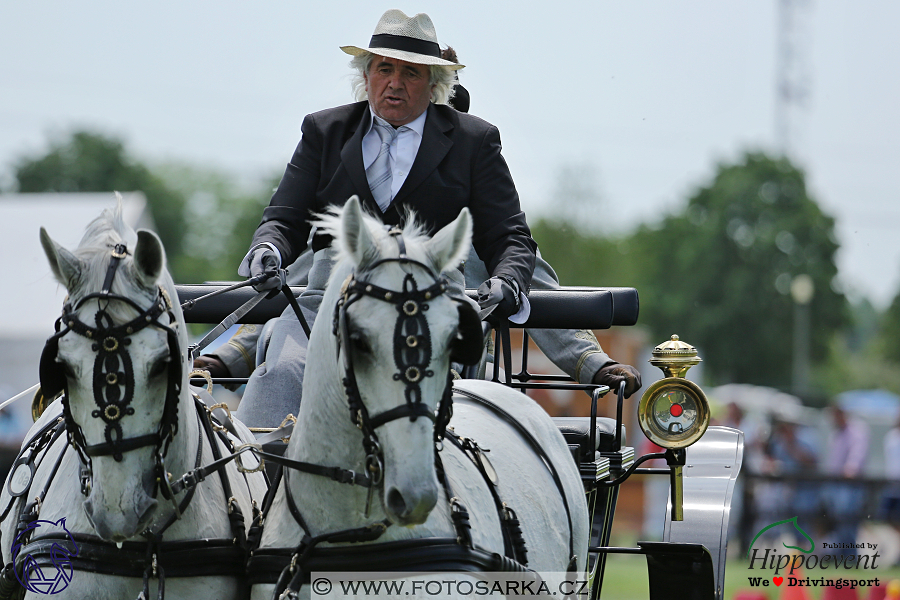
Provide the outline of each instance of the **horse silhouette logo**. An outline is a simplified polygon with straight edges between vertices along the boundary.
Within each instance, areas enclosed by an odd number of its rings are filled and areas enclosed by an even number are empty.
[[[72,535],[65,526],[66,517],[55,522],[40,520],[36,520],[17,536],[11,548],[12,558],[17,567],[14,569],[15,575],[20,584],[30,592],[47,595],[56,594],[67,588],[72,579],[73,571],[72,559],[78,556],[78,547]],[[25,554],[19,561],[19,555],[33,533],[43,526],[48,533],[54,529],[61,528],[71,544],[71,548],[65,546],[58,542],[51,543],[49,550],[50,565],[41,566],[36,558],[30,554]],[[46,554],[48,550],[44,549],[41,554]]]
[[[803,553],[808,554],[812,553],[815,547],[815,543],[808,533],[803,530],[797,523],[797,516],[775,522],[765,527],[759,531],[753,539],[748,548],[747,554],[748,560],[750,557],[750,552],[757,539],[765,532],[777,526],[788,523],[792,524],[796,532],[804,537],[809,543],[809,549],[805,549],[798,546],[793,546],[782,543],[786,548],[797,550]]]

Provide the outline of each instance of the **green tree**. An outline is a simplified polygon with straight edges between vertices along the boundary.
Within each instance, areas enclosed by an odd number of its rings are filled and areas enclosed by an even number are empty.
[[[554,189],[551,194],[552,212],[541,218],[529,221],[534,239],[538,242],[543,258],[551,264],[564,285],[615,286],[630,286],[634,283],[630,261],[623,256],[621,242],[624,237],[607,234],[606,219],[609,213],[599,182],[598,169],[589,162],[576,162],[562,165],[556,172]]]
[[[24,193],[47,192],[87,192],[142,191],[146,197],[160,236],[169,256],[180,256],[187,228],[184,217],[185,196],[175,191],[144,165],[134,160],[128,155],[122,142],[116,138],[81,130],[52,140],[49,152],[42,156],[21,158],[13,167],[18,191]],[[179,274],[176,268],[174,274],[178,278]]]
[[[834,258],[838,245],[834,235],[834,219],[824,213],[808,194],[803,173],[785,159],[774,159],[761,154],[747,154],[739,164],[721,165],[712,183],[693,194],[683,211],[666,217],[658,226],[641,226],[625,245],[636,268],[636,283],[641,293],[641,322],[650,326],[657,337],[677,332],[686,340],[702,349],[707,371],[716,382],[741,382],[787,387],[791,380],[794,306],[789,292],[792,278],[803,273],[812,277],[815,293],[810,304],[810,348],[813,362],[825,360],[833,335],[847,323],[846,299],[833,285],[837,270]]]
[[[240,260],[248,250],[250,242],[269,198],[271,185],[266,185],[258,192],[244,192],[228,177],[216,171],[199,169],[181,164],[168,164],[157,168],[160,175],[172,188],[188,199],[184,214],[187,224],[182,253],[169,259],[173,269],[180,274],[180,281],[195,282],[210,280],[233,280],[237,278],[237,268]]]
[[[202,169],[179,163],[162,164],[151,168],[131,157],[119,139],[87,131],[74,131],[66,137],[59,137],[51,142],[50,149],[44,156],[22,158],[13,166],[19,192],[83,192],[142,191],[147,198],[150,211],[166,249],[170,270],[177,282],[235,279],[238,262],[246,252],[265,205],[271,194],[272,183],[268,179],[260,191],[242,191],[231,178],[214,170]]]
[[[604,237],[590,234],[566,222],[553,219],[540,219],[530,223],[533,238],[538,242],[541,255],[554,269],[563,285],[576,285],[605,287],[626,286],[633,286],[634,280],[619,250],[619,241],[614,238]]]
[[[880,337],[879,344],[882,356],[889,361],[896,364],[900,364],[900,293],[899,291],[882,317]]]

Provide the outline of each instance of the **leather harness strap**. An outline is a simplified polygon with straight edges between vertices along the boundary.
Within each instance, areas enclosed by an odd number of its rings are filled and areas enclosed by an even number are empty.
[[[72,540],[64,534],[51,534],[35,537],[22,551],[33,557],[38,565],[52,568],[54,555],[60,547],[70,553],[70,561],[74,570],[103,574],[137,578],[142,577],[146,569],[146,542],[124,542],[121,550],[114,544],[92,535],[72,533]],[[243,571],[245,554],[242,548],[230,539],[204,539],[160,542],[154,545],[159,567],[164,567],[166,577],[233,576]]]
[[[160,586],[159,598],[163,597],[165,577],[232,576],[243,574],[247,548],[244,518],[232,495],[232,489],[227,475],[219,468],[232,534],[231,538],[170,541],[162,541],[163,534],[175,521],[178,515],[174,514],[155,532],[145,532],[146,542],[124,542],[121,548],[96,536],[78,533],[71,534],[57,533],[36,536],[25,544],[18,554],[14,568],[21,572],[24,556],[40,567],[53,568],[59,548],[69,551],[70,561],[74,570],[144,579],[144,598],[150,598],[147,583],[150,576],[158,577]],[[193,473],[199,470],[205,430],[216,463],[223,467],[233,456],[222,457],[215,437],[222,439],[232,451],[233,445],[224,434],[216,436],[208,419],[203,418],[207,411],[199,396],[195,400],[199,429],[198,452]],[[59,418],[29,440],[48,450],[65,429],[63,420]],[[32,502],[22,507],[17,534],[39,517],[39,503]],[[197,481],[192,486],[180,486],[179,491],[187,489],[185,496],[176,507],[176,513],[183,513],[190,504]],[[60,454],[39,498],[44,498],[68,447]],[[3,571],[3,577],[12,576],[10,564]],[[54,431],[48,444],[43,444],[50,431]],[[253,517],[258,519],[260,514],[256,511]]]
[[[395,571],[399,566],[408,571],[518,572],[529,572],[525,566],[498,553],[460,545],[455,538],[440,538],[436,537],[386,542],[373,544],[330,547],[318,547],[315,553],[308,556],[305,562],[303,583],[310,583],[310,572],[340,572]],[[290,563],[295,548],[261,548],[253,552],[251,559],[250,584],[273,583]]]
[[[514,511],[501,499],[497,487],[496,474],[489,474],[485,465],[487,449],[482,449],[472,438],[462,438],[449,429],[444,437],[457,447],[465,456],[469,458],[481,474],[494,502],[499,518],[504,541],[504,553],[509,558],[515,560],[524,565],[528,565],[527,556],[527,548],[518,519]],[[445,488],[450,485],[443,477]]]
[[[574,545],[574,533],[571,514],[567,496],[558,472],[554,464],[541,445],[525,427],[510,414],[497,405],[485,398],[469,391],[456,388],[457,399],[468,400],[486,407],[514,428],[524,439],[547,467],[561,497],[566,513],[569,530],[569,553],[571,561],[575,560]]]

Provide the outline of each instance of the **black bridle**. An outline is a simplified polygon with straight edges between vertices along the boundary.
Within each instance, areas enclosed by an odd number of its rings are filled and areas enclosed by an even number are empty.
[[[447,292],[447,280],[436,274],[431,267],[407,255],[401,230],[395,228],[388,232],[398,245],[399,253],[397,257],[381,259],[348,276],[341,289],[341,295],[335,307],[333,322],[333,333],[337,339],[337,352],[343,357],[344,373],[343,382],[352,421],[362,432],[367,467],[376,483],[381,482],[383,457],[375,430],[384,424],[407,417],[413,422],[420,416],[434,421],[434,441],[442,440],[452,412],[451,375],[448,371],[446,384],[437,414],[422,402],[421,382],[435,374],[429,367],[432,357],[432,340],[426,316],[431,301]],[[393,380],[403,382],[405,403],[376,415],[371,416],[362,399],[353,365],[352,342],[347,319],[347,309],[365,296],[393,304],[398,312],[393,338],[393,358],[398,371],[393,374]],[[389,263],[421,267],[433,280],[432,285],[420,290],[413,274],[407,271],[400,291],[386,289],[367,282],[364,277],[377,267]]]
[[[66,390],[68,383],[57,359],[59,339],[71,332],[93,341],[92,349],[96,354],[93,372],[93,397],[97,407],[90,415],[105,422],[104,442],[88,445],[80,425],[74,420],[67,393],[62,398],[63,412],[70,443],[77,451],[82,463],[82,493],[88,495],[91,483],[91,457],[112,455],[117,462],[123,460],[123,453],[152,445],[164,494],[166,498],[168,481],[163,462],[178,427],[178,402],[181,390],[182,356],[177,333],[172,325],[176,320],[170,299],[163,287],[158,287],[156,297],[149,307],[142,308],[130,298],[110,292],[118,268],[129,251],[123,243],[113,247],[102,290],[85,296],[76,303],[66,301],[61,317],[55,322],[56,333],[47,340],[41,359],[40,374],[42,394],[49,399]],[[150,325],[166,333],[170,360],[164,409],[156,432],[129,438],[124,438],[120,421],[135,412],[130,405],[135,391],[133,364],[128,349],[132,336]],[[136,318],[116,326],[108,312],[109,302],[125,302],[139,313]],[[79,310],[88,300],[97,300],[100,307],[94,318],[94,327],[83,322],[76,316]],[[168,326],[158,321],[165,313],[169,318]]]

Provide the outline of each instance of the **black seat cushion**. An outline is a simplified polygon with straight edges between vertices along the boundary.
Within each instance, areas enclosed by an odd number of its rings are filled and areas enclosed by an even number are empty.
[[[554,417],[553,421],[568,444],[580,446],[581,456],[593,458],[595,451],[606,452],[612,452],[618,450],[615,446],[615,431],[616,423],[615,419],[603,417],[596,417],[596,448],[590,448],[590,417]],[[621,442],[624,447],[626,441],[626,430],[623,424],[621,431]]]

